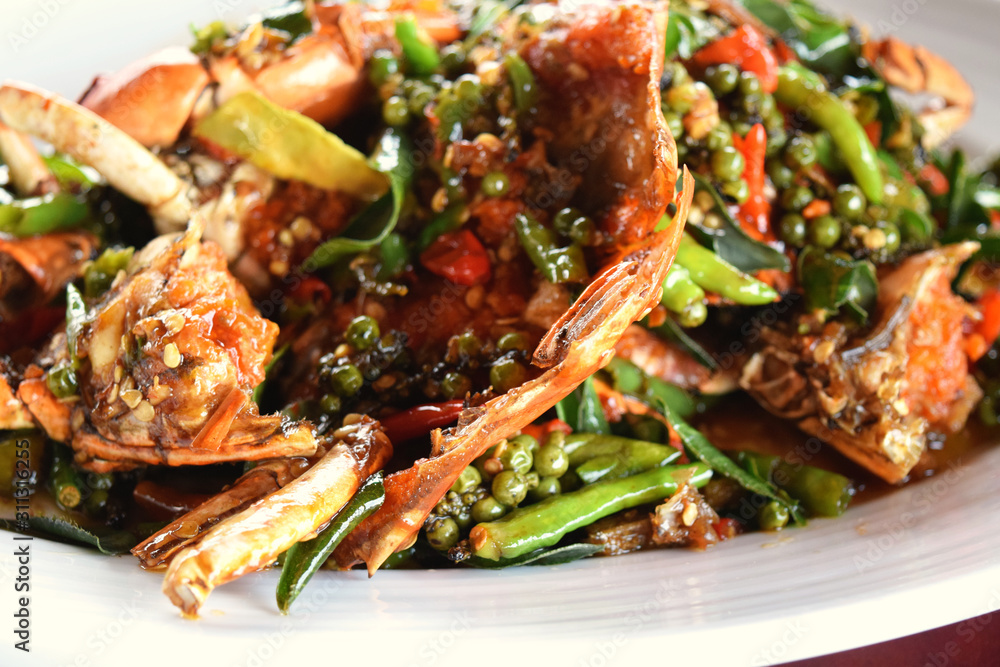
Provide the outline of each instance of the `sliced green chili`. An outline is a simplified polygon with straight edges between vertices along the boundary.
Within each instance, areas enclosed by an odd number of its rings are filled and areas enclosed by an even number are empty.
[[[578,244],[572,244],[566,247],[558,247],[556,232],[545,227],[528,215],[518,213],[515,219],[515,225],[520,242],[535,266],[547,280],[554,283],[575,282],[583,282],[589,277],[582,249]]]
[[[876,151],[860,123],[838,97],[829,92],[814,73],[794,63],[779,68],[779,85],[774,97],[778,102],[808,114],[808,119],[829,133],[846,166],[871,203],[881,203],[884,194],[883,180]]]

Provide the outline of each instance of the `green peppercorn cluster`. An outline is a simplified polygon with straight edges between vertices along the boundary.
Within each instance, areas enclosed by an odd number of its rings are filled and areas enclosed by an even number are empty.
[[[521,434],[501,442],[491,448],[463,471],[444,498],[440,501],[424,524],[425,537],[432,548],[447,552],[465,538],[473,525],[497,520],[520,505],[540,501],[575,487],[579,482],[570,479],[569,458],[564,448],[565,434],[553,431],[540,443],[531,435]]]

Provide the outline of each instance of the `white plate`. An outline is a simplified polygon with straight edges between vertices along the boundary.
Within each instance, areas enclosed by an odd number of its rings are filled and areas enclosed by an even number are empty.
[[[716,664],[767,664],[842,650],[932,628],[1000,608],[1000,449],[965,461],[953,471],[853,509],[841,520],[819,520],[781,535],[751,534],[703,553],[668,551],[505,572],[459,571],[383,572],[370,581],[360,572],[319,574],[287,618],[275,612],[275,573],[254,574],[214,592],[198,622],[183,621],[159,591],[160,576],[141,571],[131,558],[104,558],[76,548],[38,540],[32,543],[31,580],[32,657],[40,664],[179,664],[248,665],[331,662],[354,658],[401,665],[510,664],[510,660],[579,665],[636,664],[641,657],[656,656],[658,662]],[[187,42],[186,26],[221,17],[234,22],[263,3],[238,0],[175,0],[169,3],[140,3],[123,0],[6,0],[0,8],[0,78],[17,77],[76,97],[96,72],[117,67],[160,46]],[[978,89],[981,112],[962,137],[982,154],[1000,146],[994,114],[999,107],[995,28],[1000,24],[1000,6],[988,1],[854,0],[839,4],[872,23],[880,35],[892,28],[898,36],[921,41],[950,58]],[[0,533],[1,664],[26,657],[14,650],[11,618],[16,602],[12,534]]]

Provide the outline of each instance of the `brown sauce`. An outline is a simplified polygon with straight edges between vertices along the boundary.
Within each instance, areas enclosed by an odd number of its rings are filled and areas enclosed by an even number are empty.
[[[853,503],[867,502],[894,490],[898,486],[887,483],[840,454],[831,444],[819,443],[815,438],[801,431],[793,424],[772,415],[761,408],[749,397],[743,394],[736,394],[725,398],[698,418],[696,425],[712,443],[721,449],[729,451],[749,450],[764,454],[781,456],[794,463],[804,463],[844,475],[853,481],[856,493]],[[964,430],[946,437],[931,437],[926,452],[906,482],[912,484],[946,469],[951,463],[965,463],[990,446],[1000,443],[1000,428],[990,428],[983,426],[974,413]]]

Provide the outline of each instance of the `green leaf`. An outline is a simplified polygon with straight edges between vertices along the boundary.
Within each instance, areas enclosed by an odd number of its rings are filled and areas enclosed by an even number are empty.
[[[788,45],[792,47],[800,59],[812,68],[830,74],[842,75],[856,68],[857,48],[851,37],[847,23],[819,10],[813,4],[800,0],[779,3],[774,0],[743,0],[742,4],[765,24],[780,33]]]
[[[402,49],[403,55],[413,72],[418,75],[431,75],[440,67],[440,59],[436,45],[427,41],[423,38],[415,20],[411,17],[397,17],[395,27],[395,36]]]
[[[746,490],[776,501],[786,507],[796,523],[803,524],[805,520],[800,507],[770,482],[748,472],[714,446],[705,436],[674,413],[664,403],[663,408],[664,414],[671,426],[677,433],[691,458],[701,461],[717,472],[740,484]]]
[[[386,179],[377,167],[369,164],[365,156],[311,119],[297,112],[278,106],[255,92],[244,92],[236,95],[196,124],[193,132],[195,136],[209,141],[250,162],[259,168],[280,178],[300,181],[324,189],[337,190],[365,200],[373,200],[383,195],[388,190]]]
[[[649,375],[641,369],[628,361],[616,356],[604,369],[612,375],[614,388],[621,393],[635,397],[650,405],[654,405],[661,402],[669,406],[677,414],[684,418],[691,416],[698,410],[695,402],[688,393],[681,388]]]
[[[705,191],[711,195],[715,205],[714,211],[722,219],[722,227],[715,229],[706,227],[702,224],[695,225],[689,221],[702,243],[711,247],[718,256],[741,271],[751,274],[759,270],[775,268],[786,272],[791,268],[789,260],[783,253],[763,243],[750,238],[733,218],[715,186],[707,179],[695,173],[696,190]]]
[[[47,492],[38,491],[31,496],[31,506],[27,521],[28,533],[52,537],[70,543],[93,547],[105,554],[125,554],[140,541],[131,532],[112,529],[84,517],[59,508]],[[0,528],[17,532],[24,524],[15,519],[15,506],[12,499],[1,499],[0,504]]]
[[[287,613],[290,606],[341,541],[364,519],[376,511],[382,505],[385,495],[382,472],[378,471],[366,480],[347,504],[337,513],[326,527],[313,539],[295,544],[285,553],[283,565],[276,592],[277,603],[282,613]]]
[[[312,23],[306,12],[304,4],[297,1],[293,1],[284,6],[273,9],[265,13],[261,22],[264,27],[285,32],[289,35],[288,45],[292,44],[302,37],[311,33],[313,28]]]
[[[265,377],[257,387],[253,390],[252,399],[255,404],[259,405],[267,384],[272,378],[273,374],[281,359],[290,348],[290,343],[284,343],[272,356],[272,358],[265,367]]]
[[[878,284],[874,266],[866,260],[855,260],[812,247],[808,247],[800,254],[798,272],[800,283],[805,294],[807,306],[812,309],[822,309],[835,314],[844,306],[862,322],[866,321],[871,309],[874,305],[878,294]]]
[[[542,548],[514,558],[494,560],[473,556],[462,563],[474,568],[487,569],[502,569],[510,567],[526,565],[537,566],[554,565],[566,563],[589,557],[603,551],[604,546],[588,543],[577,543],[560,547]]]
[[[602,404],[594,386],[593,376],[586,379],[579,387],[556,405],[557,416],[572,427],[575,432],[579,433],[610,434],[610,427],[604,414]]]
[[[695,340],[672,318],[668,317],[662,325],[649,329],[662,337],[679,345],[693,357],[700,364],[713,371],[718,368],[718,364],[714,356],[706,350]]]
[[[345,257],[366,251],[382,243],[396,227],[413,174],[412,150],[409,141],[404,135],[390,130],[383,135],[372,159],[375,168],[387,177],[390,184],[390,192],[372,203],[353,219],[341,236],[329,240],[320,245],[302,265],[303,270],[310,271],[331,265]]]

